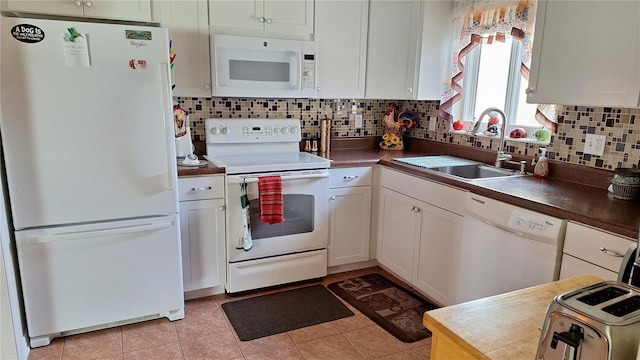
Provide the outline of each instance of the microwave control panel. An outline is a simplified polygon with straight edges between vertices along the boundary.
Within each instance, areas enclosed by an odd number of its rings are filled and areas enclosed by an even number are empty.
[[[307,89],[315,89],[315,54],[304,54],[302,64],[303,67],[302,72],[302,87],[303,91]]]

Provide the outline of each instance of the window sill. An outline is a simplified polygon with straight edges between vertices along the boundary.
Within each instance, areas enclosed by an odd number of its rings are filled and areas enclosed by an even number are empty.
[[[509,134],[513,128],[520,127],[524,128],[527,134],[533,134],[535,130],[540,128],[525,126],[515,126],[508,124],[507,125],[505,130],[506,136],[503,138],[507,141],[518,143],[538,145],[545,146],[551,144],[551,139],[553,139],[553,133],[548,141],[539,141],[534,138],[526,137],[528,138],[510,138]],[[491,139],[500,139],[500,136],[488,136],[481,132],[472,133],[468,130],[459,130],[449,129],[449,134],[454,134],[470,136],[475,136],[480,138]],[[469,126],[465,121],[465,128]],[[486,126],[483,124],[481,128]]]

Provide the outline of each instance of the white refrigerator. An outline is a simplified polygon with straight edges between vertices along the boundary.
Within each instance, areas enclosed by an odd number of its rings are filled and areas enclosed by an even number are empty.
[[[169,68],[169,43],[166,29],[145,26],[2,17],[0,40],[0,129],[28,332],[32,347],[47,345],[54,337],[159,317],[175,320],[184,317],[180,236],[178,219],[177,178]]]

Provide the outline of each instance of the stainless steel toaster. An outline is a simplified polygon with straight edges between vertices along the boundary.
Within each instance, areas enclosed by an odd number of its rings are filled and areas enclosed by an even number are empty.
[[[537,351],[536,360],[632,360],[636,358],[640,341],[640,288],[616,281],[604,281],[556,296],[548,308],[543,326]]]

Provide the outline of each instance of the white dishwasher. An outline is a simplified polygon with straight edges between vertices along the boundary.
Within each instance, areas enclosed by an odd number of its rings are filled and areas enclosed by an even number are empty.
[[[558,279],[566,221],[511,205],[471,193],[466,193],[463,227],[463,238],[460,251],[460,270],[455,304],[550,282]]]

